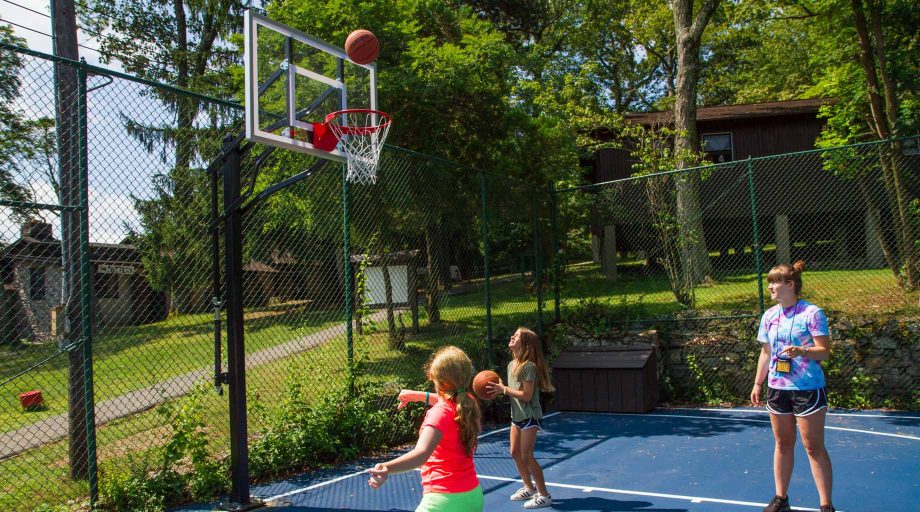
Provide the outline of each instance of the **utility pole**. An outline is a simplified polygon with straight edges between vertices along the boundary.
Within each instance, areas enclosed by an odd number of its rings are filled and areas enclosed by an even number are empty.
[[[85,381],[85,363],[82,345],[90,341],[83,339],[83,316],[81,295],[80,230],[85,217],[78,209],[64,208],[61,218],[62,257],[65,316],[65,333],[61,345],[67,348],[69,364],[68,393],[68,428],[70,473],[71,479],[84,480],[89,478],[89,455],[87,439],[87,401]],[[78,68],[72,65],[55,63],[55,93],[58,145],[58,164],[60,175],[61,193],[60,202],[65,208],[80,204],[81,188],[80,110],[78,102]],[[51,0],[51,11],[54,55],[75,61],[79,61],[75,4],[74,0]]]

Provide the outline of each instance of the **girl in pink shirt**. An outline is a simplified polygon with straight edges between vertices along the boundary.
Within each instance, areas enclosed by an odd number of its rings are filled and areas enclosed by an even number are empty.
[[[434,353],[426,366],[427,377],[435,385],[435,395],[420,391],[404,390],[400,392],[398,409],[404,408],[408,402],[421,401],[433,406],[427,412],[420,428],[417,444],[411,451],[387,462],[376,464],[370,472],[369,484],[374,490],[385,484],[390,474],[406,472],[421,466],[423,497],[415,512],[475,512],[483,510],[483,493],[476,474],[473,459],[480,427],[481,412],[477,401],[468,391],[473,375],[472,361],[460,348],[446,345]]]

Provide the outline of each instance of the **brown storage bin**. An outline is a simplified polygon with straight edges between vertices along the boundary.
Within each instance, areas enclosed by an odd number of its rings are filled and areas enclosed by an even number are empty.
[[[558,409],[576,411],[644,413],[653,410],[658,400],[657,362],[654,349],[650,347],[594,347],[590,348],[569,348],[562,352],[552,365],[556,391],[556,405]]]

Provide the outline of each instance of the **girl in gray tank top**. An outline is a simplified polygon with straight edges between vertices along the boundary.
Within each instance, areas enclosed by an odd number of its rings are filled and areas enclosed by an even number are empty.
[[[520,327],[509,340],[509,348],[513,357],[507,368],[507,385],[501,382],[487,385],[492,397],[507,395],[510,399],[512,422],[510,433],[511,454],[524,484],[523,487],[510,496],[511,501],[524,501],[523,507],[527,509],[544,508],[552,505],[552,498],[546,488],[542,469],[533,456],[537,433],[541,428],[540,421],[543,415],[540,399],[540,391],[548,392],[554,390],[550,380],[549,369],[544,359],[541,342],[537,334],[526,328]]]

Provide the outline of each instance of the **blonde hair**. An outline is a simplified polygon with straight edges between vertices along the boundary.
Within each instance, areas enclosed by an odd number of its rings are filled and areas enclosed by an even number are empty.
[[[803,260],[797,260],[793,265],[785,264],[781,264],[776,266],[771,269],[767,276],[768,283],[778,283],[793,282],[796,295],[800,293],[802,286],[802,282],[801,275],[805,268],[805,264]]]
[[[550,392],[555,390],[551,382],[550,372],[549,368],[544,359],[540,338],[536,333],[525,327],[520,327],[516,330],[520,335],[522,348],[518,356],[515,357],[516,364],[514,371],[515,379],[520,382],[521,373],[526,362],[531,362],[535,365],[537,380],[536,384],[540,391]]]
[[[470,392],[473,370],[472,362],[464,351],[454,346],[444,346],[437,350],[430,358],[425,368],[429,379],[433,382],[438,393],[443,395],[456,404],[456,414],[455,418],[460,428],[460,439],[465,449],[467,455],[472,457],[476,447],[478,435],[481,429],[481,413],[478,402],[472,396]]]

